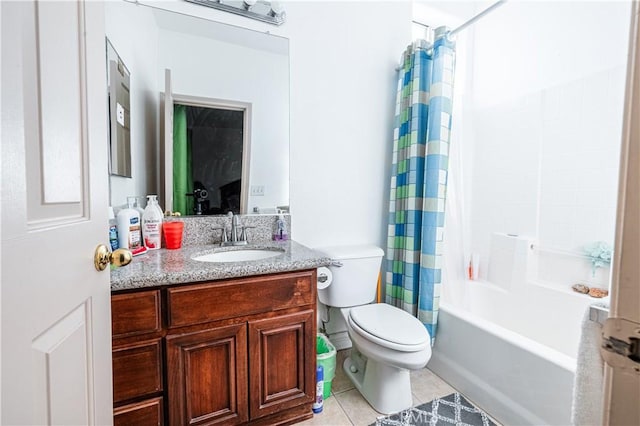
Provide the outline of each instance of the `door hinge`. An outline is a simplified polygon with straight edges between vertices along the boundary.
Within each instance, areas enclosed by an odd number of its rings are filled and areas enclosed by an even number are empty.
[[[621,318],[608,318],[604,323],[602,330],[602,342],[600,352],[605,362],[611,366],[630,373],[640,374],[640,324]]]

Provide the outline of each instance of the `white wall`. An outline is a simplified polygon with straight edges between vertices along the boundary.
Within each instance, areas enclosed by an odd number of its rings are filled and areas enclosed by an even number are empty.
[[[592,278],[588,260],[580,256],[585,245],[600,240],[613,244],[625,71],[629,17],[629,2],[509,2],[475,25],[474,32],[472,100],[473,146],[471,219],[472,251],[481,255],[481,277],[486,277],[492,232],[500,232],[527,236],[536,240],[537,265],[532,279],[564,286],[580,281],[607,287],[609,274],[603,272]]]
[[[397,1],[393,2],[312,2],[286,3],[288,20],[287,27],[291,42],[291,197],[293,230],[295,239],[310,246],[364,243],[386,246],[386,235],[396,83],[396,70],[402,52],[411,39],[411,3]]]
[[[143,196],[157,191],[159,180],[158,170],[156,166],[159,162],[158,139],[158,126],[159,100],[157,88],[157,76],[158,50],[157,39],[158,31],[150,9],[142,7],[133,7],[129,3],[111,1],[106,3],[105,10],[106,34],[117,52],[131,73],[130,87],[131,91],[131,146],[132,178],[110,176],[110,205],[117,206],[126,204],[126,196]]]

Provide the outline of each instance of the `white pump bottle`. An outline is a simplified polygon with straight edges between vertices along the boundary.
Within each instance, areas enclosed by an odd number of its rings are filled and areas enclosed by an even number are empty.
[[[164,215],[161,208],[159,206],[157,200],[157,195],[147,195],[147,204],[142,217],[142,229],[145,247],[150,250],[155,250],[161,248],[161,242],[162,226]]]

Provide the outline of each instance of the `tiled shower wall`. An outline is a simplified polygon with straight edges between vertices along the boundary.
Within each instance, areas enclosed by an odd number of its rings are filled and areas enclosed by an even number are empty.
[[[620,66],[498,104],[475,110],[475,144],[471,227],[473,234],[472,250],[481,254],[481,277],[486,272],[491,236],[494,231],[533,237],[538,255],[538,265],[531,279],[560,284],[581,281],[606,286],[607,270],[602,270],[592,278],[589,261],[580,256],[584,246],[595,241],[604,241],[613,244],[617,195],[618,166],[622,124],[625,68]]]
[[[592,278],[589,260],[581,254],[585,245],[597,241],[613,242],[614,237],[618,171],[630,13],[629,2],[581,2],[579,6],[571,2],[509,2],[474,25],[471,58],[465,58],[472,71],[467,83],[462,148],[467,226],[471,244],[464,251],[480,254],[480,278],[486,278],[493,233],[515,234],[532,241],[534,248],[530,253],[527,280],[567,288],[576,280],[607,287],[609,271],[601,270]]]

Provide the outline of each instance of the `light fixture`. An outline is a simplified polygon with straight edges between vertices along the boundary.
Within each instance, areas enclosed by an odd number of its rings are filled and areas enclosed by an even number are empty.
[[[236,14],[278,26],[284,23],[286,15],[282,4],[276,1],[271,2],[263,0],[187,0],[185,1],[208,7]]]
[[[278,1],[272,1],[271,6],[270,15],[274,17],[283,17],[284,20],[284,14],[285,14],[283,5]]]

